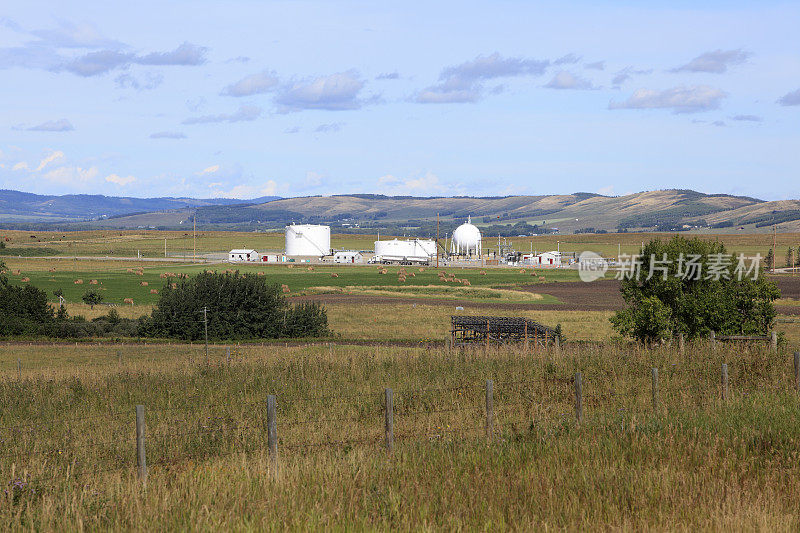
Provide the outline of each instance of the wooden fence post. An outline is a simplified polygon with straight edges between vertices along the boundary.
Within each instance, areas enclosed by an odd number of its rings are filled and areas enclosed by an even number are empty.
[[[721,367],[722,394],[722,399],[727,401],[728,395],[728,364],[723,363]]]
[[[272,465],[277,469],[278,459],[278,452],[276,410],[276,395],[267,395],[267,422],[268,444],[268,451],[270,459]]]
[[[486,433],[487,439],[491,440],[493,436],[494,420],[493,384],[493,380],[489,379],[486,382],[485,398],[486,410]]]
[[[393,413],[393,392],[391,388],[385,388],[385,444],[388,452],[392,452],[394,445],[394,436]]]
[[[144,405],[136,405],[135,409],[136,415],[136,447],[137,457],[138,477],[144,484],[147,479],[146,452],[145,451],[145,430]]]
[[[558,354],[560,354],[560,337],[556,335],[557,336],[554,336],[555,349],[555,353]]]
[[[582,375],[580,371],[576,373],[574,381],[575,397],[575,406],[576,418],[579,423],[582,422],[583,416],[583,409],[582,386]]]
[[[229,367],[230,366],[231,356],[231,352],[230,347],[226,347],[226,363]]]
[[[658,410],[658,369],[654,367],[651,369],[652,387],[652,400],[654,412]]]
[[[709,335],[710,343],[712,351],[713,350],[715,350],[716,346],[716,336],[715,331],[711,331]]]
[[[771,348],[773,352],[777,352],[778,345],[777,338],[777,334],[773,329],[770,336]]]
[[[799,393],[800,391],[800,351],[794,351],[794,363],[795,381],[795,385]]]
[[[22,366],[21,359],[17,357],[18,380],[19,381],[21,381],[21,374]]]

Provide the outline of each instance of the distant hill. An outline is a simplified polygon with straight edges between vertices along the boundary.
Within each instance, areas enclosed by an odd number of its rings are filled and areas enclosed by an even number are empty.
[[[207,199],[175,198],[169,197],[155,198],[114,197],[99,195],[40,195],[10,190],[0,190],[0,223],[43,222],[73,222],[115,217],[137,213],[153,212],[218,205],[241,205],[249,203],[262,203],[279,197],[264,197],[251,200],[243,200],[220,198]]]
[[[335,232],[364,232],[400,235],[431,235],[435,233],[438,213],[441,234],[449,232],[469,217],[488,235],[511,235],[554,232],[675,231],[751,232],[770,231],[772,224],[778,224],[779,231],[800,231],[800,199],[768,202],[756,198],[718,194],[705,194],[690,190],[661,190],[643,192],[622,196],[607,196],[591,193],[555,195],[490,197],[397,197],[363,194],[267,199],[246,201],[217,199],[203,200],[176,198],[141,199],[80,196],[58,197],[35,205],[39,212],[48,212],[50,216],[75,217],[57,224],[65,229],[118,228],[184,228],[195,216],[199,227],[210,229],[258,230],[277,229],[289,223],[320,223],[332,225]],[[6,210],[0,193],[0,221],[7,225]],[[77,214],[97,220],[77,223]],[[112,207],[121,213],[111,212]]]

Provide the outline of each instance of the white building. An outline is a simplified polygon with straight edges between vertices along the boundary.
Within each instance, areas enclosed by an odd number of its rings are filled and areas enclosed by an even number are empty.
[[[530,259],[530,264],[534,265],[551,266],[561,266],[562,254],[558,251],[550,251],[548,252],[544,252],[540,254],[532,256]]]
[[[257,251],[250,249],[234,249],[229,252],[228,261],[233,262],[255,262],[260,261],[260,256]]]
[[[334,254],[334,262],[344,264],[354,264],[363,262],[363,258],[361,253],[357,251],[339,251]]]

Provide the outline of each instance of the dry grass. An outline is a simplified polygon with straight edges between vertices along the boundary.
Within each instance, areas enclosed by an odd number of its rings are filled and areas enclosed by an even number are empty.
[[[615,346],[572,346],[527,357],[511,349],[459,353],[424,349],[342,346],[234,347],[231,366],[225,365],[223,346],[212,347],[210,364],[205,366],[200,346],[123,346],[121,365],[113,347],[0,346],[0,393],[3,448],[0,466],[7,492],[0,496],[0,523],[4,529],[216,529],[480,530],[511,529],[760,529],[795,531],[800,525],[800,463],[796,443],[800,435],[800,415],[788,353],[721,348],[712,354],[703,345],[689,346],[685,356],[667,347],[651,351]],[[133,406],[145,404],[149,477],[145,491],[135,477]],[[279,470],[266,458],[264,399],[269,392],[278,397]],[[381,448],[383,387],[395,389],[395,453],[388,456]],[[492,443],[484,437],[483,382],[494,378],[496,427]],[[577,426],[573,415],[571,379],[577,369],[584,373],[585,420]],[[719,400],[719,363],[730,364],[730,399]],[[652,409],[649,389],[651,367],[660,368],[660,406]],[[16,380],[16,357],[24,361],[21,383]]]

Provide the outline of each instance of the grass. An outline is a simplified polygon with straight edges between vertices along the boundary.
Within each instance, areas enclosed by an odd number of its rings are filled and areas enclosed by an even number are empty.
[[[223,346],[213,346],[208,366],[198,346],[125,346],[120,364],[112,347],[0,346],[0,420],[3,443],[0,464],[6,490],[0,497],[0,523],[4,529],[225,529],[489,530],[494,529],[759,529],[795,531],[800,527],[800,464],[796,444],[800,434],[800,416],[789,354],[721,347],[712,353],[703,344],[689,347],[685,356],[666,346],[650,351],[623,345],[567,345],[560,351],[527,356],[511,349],[452,352],[415,348],[382,348],[350,346],[234,347],[231,366],[224,365]],[[145,404],[149,474],[146,491],[135,478],[133,407]],[[279,470],[266,457],[264,401],[269,392],[278,397]],[[389,456],[381,448],[383,387],[395,389],[395,452]],[[488,443],[484,435],[483,383],[488,378],[495,380],[495,439]],[[585,418],[581,425],[574,421],[571,379],[577,369],[583,371]],[[731,396],[727,402],[719,400],[719,364],[729,363]],[[654,411],[650,395],[650,367],[660,368],[660,404]],[[23,361],[22,382],[16,380],[16,357]]]
[[[12,284],[22,284],[22,277],[29,277],[30,283],[46,291],[53,302],[58,301],[52,292],[60,288],[67,302],[80,302],[84,292],[90,288],[98,288],[107,303],[122,304],[125,298],[132,298],[136,304],[154,305],[159,295],[150,293],[151,289],[161,289],[166,281],[160,275],[167,272],[193,275],[205,270],[224,271],[232,268],[241,272],[262,273],[268,282],[286,284],[293,293],[316,287],[378,286],[401,287],[421,287],[433,285],[450,288],[453,284],[441,282],[434,268],[414,269],[414,277],[409,276],[405,282],[398,281],[399,267],[388,267],[385,275],[372,266],[315,265],[311,271],[307,266],[266,265],[256,264],[228,265],[166,264],[162,263],[97,261],[7,259],[6,263]],[[543,274],[547,281],[572,281],[578,279],[576,271],[563,269],[546,271],[526,269],[523,274],[517,269],[485,268],[486,275],[480,275],[478,269],[446,269],[451,273],[456,273],[460,279],[469,279],[473,286],[488,287],[510,287],[539,283],[538,276]],[[142,267],[142,277],[127,271]],[[96,286],[88,284],[93,279],[99,281]],[[82,284],[75,284],[75,280],[83,280]]]
[[[529,292],[515,290],[486,287],[470,287],[455,285],[429,285],[427,286],[378,286],[314,287],[303,291],[304,294],[335,294],[362,295],[427,299],[425,298],[460,300],[483,302],[508,303],[559,303],[555,297]]]

